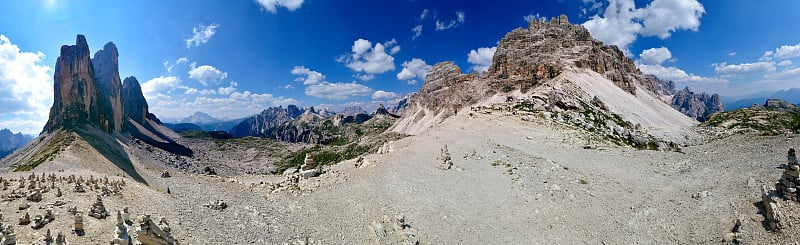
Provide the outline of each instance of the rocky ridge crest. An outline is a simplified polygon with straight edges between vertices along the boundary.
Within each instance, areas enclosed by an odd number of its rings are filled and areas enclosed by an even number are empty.
[[[559,122],[572,125],[642,147],[657,145],[669,148],[672,144],[655,139],[653,135],[677,140],[683,138],[682,127],[693,125],[693,120],[681,114],[660,100],[658,80],[639,71],[634,62],[613,45],[608,46],[592,38],[588,31],[583,26],[570,24],[565,15],[550,21],[535,20],[530,23],[527,29],[519,28],[510,32],[500,41],[488,71],[481,74],[463,74],[458,66],[451,62],[442,62],[434,65],[428,72],[419,93],[408,100],[405,113],[391,129],[397,133],[417,134],[459,112],[483,108],[498,109],[509,115],[528,114],[542,114]],[[647,130],[656,128],[659,132]]]

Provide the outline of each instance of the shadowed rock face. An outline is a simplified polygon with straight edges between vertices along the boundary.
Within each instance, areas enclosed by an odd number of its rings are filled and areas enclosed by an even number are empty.
[[[106,114],[99,101],[100,96],[96,86],[94,69],[91,62],[89,47],[83,35],[77,35],[76,45],[62,45],[60,55],[56,62],[54,78],[54,102],[50,112],[49,119],[43,131],[50,132],[61,127],[72,127],[80,125],[93,125],[103,129],[110,130],[111,126],[108,119],[113,116]]]
[[[122,88],[122,105],[125,117],[130,118],[134,121],[140,124],[145,124],[149,111],[148,105],[142,92],[141,87],[138,81],[135,77],[127,77],[124,81]]]
[[[110,121],[113,131],[119,131],[122,129],[123,111],[120,93],[122,87],[122,83],[120,79],[118,63],[118,51],[114,43],[109,42],[100,50],[96,52],[92,60],[92,64],[95,71],[96,84],[101,98],[106,115],[111,115]]]

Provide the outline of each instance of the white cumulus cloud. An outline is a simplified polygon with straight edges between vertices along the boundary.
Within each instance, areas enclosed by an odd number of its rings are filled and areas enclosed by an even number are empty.
[[[771,62],[759,61],[761,62],[748,63],[732,64],[728,64],[725,62],[713,64],[712,65],[717,73],[722,76],[737,76],[761,72],[771,72],[775,71],[775,62]]]
[[[372,89],[364,85],[354,82],[349,83],[320,83],[307,86],[305,90],[305,94],[310,96],[332,100],[344,100],[352,97],[369,95],[372,91]]]
[[[192,95],[210,95],[218,93],[214,90],[210,89],[202,89],[192,88],[188,88],[185,92],[185,94]]]
[[[272,13],[277,13],[277,8],[282,7],[288,9],[289,11],[293,11],[298,9],[303,5],[304,0],[256,0],[257,3],[264,9]]]
[[[201,83],[202,85],[207,86],[211,84],[215,84],[227,77],[227,73],[223,72],[212,66],[206,65],[201,66],[197,67],[192,66],[192,69],[188,73],[190,78],[194,79]]]
[[[151,79],[141,84],[142,91],[146,98],[154,97],[158,94],[167,91],[172,91],[177,88],[181,87],[181,82],[180,78],[173,76],[162,76],[155,78]]]
[[[315,71],[309,69],[303,66],[296,66],[292,69],[291,74],[296,75],[300,75],[300,77],[296,78],[295,81],[302,82],[306,85],[316,84],[325,81],[325,77],[322,73]]]
[[[185,40],[186,48],[197,47],[208,42],[210,38],[214,36],[216,32],[216,28],[220,26],[217,24],[213,24],[206,26],[201,24],[196,27],[194,27],[192,31],[194,36]]]
[[[661,79],[672,81],[679,83],[696,85],[700,84],[700,86],[707,87],[710,85],[716,85],[727,84],[729,81],[719,78],[705,77],[685,72],[684,70],[673,66],[668,67],[662,66],[663,61],[672,60],[672,53],[665,47],[644,49],[635,62],[642,73],[653,75]]]
[[[336,62],[344,63],[349,68],[358,73],[357,77],[368,80],[374,77],[375,74],[381,74],[395,69],[394,62],[394,57],[391,55],[399,52],[399,46],[395,46],[397,42],[393,39],[384,43],[377,43],[373,45],[370,41],[363,39],[356,40],[351,48],[352,53],[343,55],[338,58]],[[387,53],[387,49],[389,49],[389,53]]]
[[[306,85],[305,94],[310,96],[332,100],[344,100],[356,96],[364,96],[369,95],[372,91],[372,89],[364,85],[355,82],[347,83],[336,83],[328,82],[325,75],[320,72],[312,70],[303,66],[295,66],[290,73],[299,77],[294,80],[297,82],[301,82]],[[368,80],[372,78],[361,78],[364,80]],[[358,49],[354,46],[354,50]]]
[[[238,86],[238,83],[234,81],[231,81],[228,87],[219,87],[218,89],[218,93],[222,95],[227,95],[232,93],[236,91],[236,87]]]
[[[417,79],[424,80],[425,76],[432,66],[427,64],[424,60],[416,58],[411,59],[413,60],[405,61],[401,66],[404,68],[397,75],[397,80],[415,81],[410,84],[415,84]]]
[[[28,134],[38,134],[49,117],[49,109],[52,104],[53,93],[52,74],[51,68],[43,64],[46,56],[41,52],[22,52],[19,47],[11,42],[8,37],[0,34],[0,105],[0,128],[8,128],[16,132],[22,132]]]
[[[399,97],[399,96],[397,93],[393,92],[389,92],[381,90],[378,90],[373,93],[372,98],[373,100],[377,100],[382,99],[382,100],[393,99]]]
[[[656,36],[662,39],[670,37],[672,32],[680,30],[688,30],[697,31],[700,24],[700,19],[705,12],[704,6],[696,0],[655,0],[643,8],[636,8],[634,0],[610,0],[602,16],[598,14],[593,16],[583,24],[595,38],[608,44],[617,45],[627,55],[631,55],[627,47],[636,40],[638,36]]]
[[[487,48],[489,47],[483,47],[476,50],[471,50],[468,54],[468,62],[473,65],[472,69],[481,73],[486,72],[490,66],[491,66],[494,54],[496,51],[496,47]]]
[[[655,76],[661,79],[687,84],[691,83],[716,84],[727,84],[729,81],[719,78],[705,77],[685,72],[685,71],[676,67],[665,67],[661,65],[653,65],[639,64],[638,67],[644,74],[650,74]]]
[[[777,48],[773,51],[766,51],[760,60],[764,61],[768,61],[773,59],[779,59],[779,60],[792,58],[796,57],[800,57],[800,43],[794,45],[782,45],[781,47]]]
[[[641,51],[643,52],[639,56],[638,62],[642,64],[653,65],[659,65],[666,61],[671,59],[672,55],[668,48],[664,47],[658,48],[652,48]]]

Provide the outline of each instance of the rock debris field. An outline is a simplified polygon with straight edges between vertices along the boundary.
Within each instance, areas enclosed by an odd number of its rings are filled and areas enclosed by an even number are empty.
[[[703,244],[729,242],[762,244],[791,243],[799,240],[800,203],[777,196],[775,202],[781,209],[781,229],[775,232],[766,221],[762,187],[775,188],[775,183],[785,177],[781,164],[787,169],[787,149],[800,146],[797,135],[786,134],[775,136],[740,135],[718,136],[697,131],[699,140],[676,151],[640,150],[603,141],[575,128],[543,119],[521,119],[516,116],[507,116],[461,113],[417,135],[387,143],[377,153],[323,168],[319,176],[297,174],[289,176],[244,174],[225,176],[192,173],[168,167],[141,155],[132,161],[144,183],[119,175],[102,174],[69,162],[81,154],[82,159],[90,159],[95,152],[77,146],[31,172],[2,173],[1,209],[4,240],[11,234],[17,243],[40,244],[62,239],[71,244],[99,244],[111,242],[205,244],[564,244],[591,243],[622,244],[639,243],[676,244]],[[82,219],[82,231],[76,232],[76,212]]]

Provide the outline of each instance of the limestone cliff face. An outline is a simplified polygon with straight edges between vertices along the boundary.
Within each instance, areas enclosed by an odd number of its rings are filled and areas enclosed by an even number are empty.
[[[138,123],[144,125],[149,113],[149,110],[147,102],[142,92],[141,87],[138,81],[135,77],[127,77],[124,81],[121,92],[122,106],[125,118],[129,118]]]
[[[632,60],[624,55],[615,45],[608,46],[599,41],[593,39],[587,29],[582,26],[570,24],[566,16],[562,15],[558,19],[554,18],[550,21],[536,20],[530,22],[527,29],[519,28],[508,33],[500,42],[495,53],[492,65],[486,73],[487,78],[491,79],[490,88],[486,93],[504,92],[519,89],[524,92],[542,82],[556,77],[567,67],[588,68],[604,76],[615,83],[619,87],[634,95],[636,91],[635,82],[639,81],[642,87],[651,91],[655,90],[654,83],[640,72]]]
[[[458,109],[468,106],[484,98],[485,84],[477,79],[477,74],[463,74],[460,68],[454,62],[440,62],[433,66],[426,75],[423,86],[417,94],[407,99],[407,105],[402,116],[392,128],[393,131],[414,134],[418,133],[430,126],[440,122],[446,118],[456,113]]]
[[[103,105],[105,111],[104,115],[111,115],[109,124],[115,132],[122,130],[123,114],[122,99],[120,93],[122,87],[122,83],[120,79],[118,59],[119,54],[116,46],[112,42],[108,42],[103,48],[95,53],[92,63],[95,72],[96,86],[102,99],[100,101]]]
[[[712,114],[725,111],[725,108],[718,94],[711,95],[706,93],[693,93],[688,87],[676,92],[675,93],[672,98],[672,106],[684,114],[701,122],[706,121],[709,117]]]
[[[54,102],[51,108],[49,119],[44,128],[45,133],[63,127],[73,127],[83,125],[91,125],[108,130],[112,127],[109,122],[111,115],[106,114],[106,111],[99,102],[100,95],[95,83],[95,72],[90,57],[89,47],[83,35],[77,35],[76,45],[65,45],[61,47],[60,55],[56,62],[54,78]]]
[[[474,88],[472,81],[478,76],[475,74],[463,74],[460,68],[454,62],[440,62],[432,67],[427,74],[425,81],[417,96],[413,99],[418,105],[434,111],[447,110],[453,110],[463,107],[476,101],[481,98],[478,94],[472,93]]]

